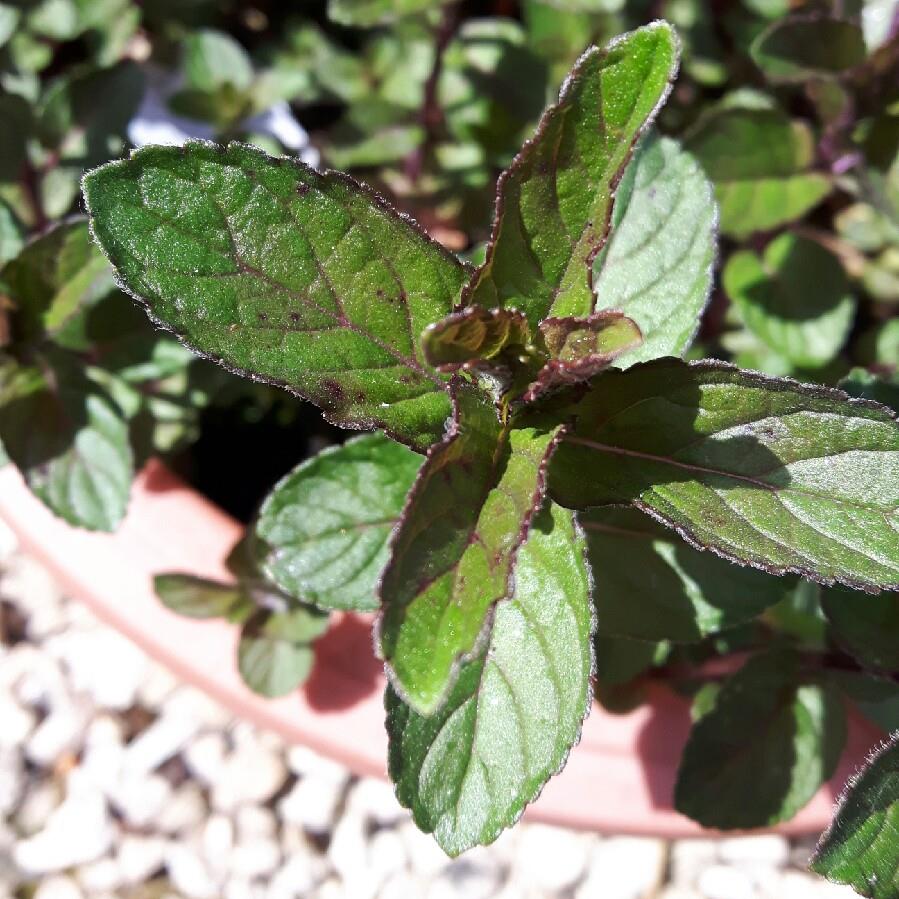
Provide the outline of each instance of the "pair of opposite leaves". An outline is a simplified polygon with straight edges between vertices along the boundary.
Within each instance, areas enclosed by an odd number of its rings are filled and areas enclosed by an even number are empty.
[[[86,176],[85,194],[95,234],[127,290],[194,349],[244,374],[286,386],[322,407],[330,421],[351,428],[380,428],[419,451],[433,447],[413,489],[382,582],[381,647],[402,693],[416,710],[432,714],[448,694],[461,659],[474,652],[492,607],[511,592],[513,563],[543,497],[549,457],[555,452],[549,487],[553,499],[571,508],[631,501],[706,547],[741,562],[874,590],[899,584],[899,430],[887,409],[831,391],[768,379],[715,363],[688,365],[669,359],[604,374],[576,396],[550,389],[591,377],[634,342],[639,331],[621,315],[596,312],[590,272],[607,236],[616,189],[636,142],[666,97],[677,66],[677,40],[670,25],[655,23],[583,56],[531,141],[500,180],[496,218],[486,263],[473,273],[373,194],[340,173],[321,173],[240,145],[146,148]],[[448,366],[482,369],[528,404],[497,409],[492,395],[457,377],[452,429],[443,436],[450,408]]]

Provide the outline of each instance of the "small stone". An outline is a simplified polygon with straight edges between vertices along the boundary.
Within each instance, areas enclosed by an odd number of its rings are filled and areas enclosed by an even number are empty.
[[[115,833],[103,796],[97,791],[89,790],[75,778],[69,777],[70,791],[61,805],[50,815],[45,828],[28,838],[18,841],[13,850],[14,861],[24,871],[33,875],[50,873],[90,862],[104,855],[112,845]]]
[[[31,835],[45,827],[50,816],[62,801],[63,797],[60,787],[55,780],[44,780],[30,785],[28,789],[23,796],[15,818],[16,826],[20,833],[27,836]]]
[[[207,785],[211,785],[221,778],[227,752],[227,743],[222,733],[209,733],[198,737],[189,743],[183,753],[183,759],[188,769],[198,780]]]
[[[287,759],[288,766],[292,772],[302,777],[347,781],[349,777],[349,773],[346,768],[338,763],[317,754],[305,746],[293,746],[288,750]]]
[[[438,845],[432,835],[423,834],[411,821],[407,821],[398,828],[400,835],[404,842],[412,870],[424,880],[430,880],[449,865],[450,860]]]
[[[50,707],[57,701],[65,701],[69,693],[61,668],[53,658],[27,643],[20,643],[0,654],[0,690],[11,692],[14,698],[26,706],[39,706]]]
[[[522,883],[553,892],[560,892],[570,888],[580,880],[586,867],[588,850],[591,844],[590,838],[556,827],[539,824],[533,824],[522,829],[517,846],[517,857],[514,869]]]
[[[849,887],[830,883],[821,878],[805,872],[788,870],[782,873],[776,899],[787,897],[791,899],[857,899],[857,894]]]
[[[179,686],[177,690],[164,700],[161,707],[161,714],[184,718],[196,722],[200,728],[219,729],[224,729],[232,722],[232,715],[215,700],[198,689],[188,686]]]
[[[346,778],[330,779],[308,775],[295,784],[288,794],[283,797],[278,804],[278,813],[283,820],[302,827],[309,832],[315,834],[324,834],[332,829],[343,795],[346,782]]]
[[[681,839],[671,844],[670,862],[671,878],[675,884],[683,886],[694,886],[699,873],[717,860],[718,846],[714,841],[705,839]]]
[[[207,805],[201,789],[196,783],[189,781],[180,786],[166,805],[160,812],[154,824],[161,833],[175,835],[183,834],[195,828],[203,821],[207,814]]]
[[[250,881],[241,879],[231,879],[226,883],[223,894],[223,899],[264,899],[265,891],[263,887],[254,885]]]
[[[28,619],[27,632],[31,639],[37,641],[62,628],[66,623],[63,596],[58,586],[48,571],[33,559],[23,554],[17,554],[4,565],[4,594],[14,597],[17,607],[25,613]]]
[[[14,749],[2,749],[0,753],[0,814],[4,819],[9,817],[13,810],[17,806],[25,788],[25,770],[21,754]]]
[[[738,868],[721,865],[711,865],[699,874],[697,885],[699,891],[708,899],[753,899],[756,895],[753,885],[749,877]]]
[[[165,854],[165,865],[173,886],[191,899],[215,899],[220,893],[218,884],[207,868],[199,854],[187,845],[172,843],[167,846]]]
[[[31,734],[24,747],[26,757],[31,763],[40,767],[51,767],[60,756],[79,747],[91,718],[93,709],[83,698],[73,697],[66,702],[57,702],[46,717]]]
[[[21,746],[35,728],[37,720],[35,713],[29,709],[24,708],[9,695],[0,695],[0,750]]]
[[[87,630],[69,630],[54,637],[46,643],[47,650],[67,666],[71,685],[76,692],[87,694],[98,707],[122,711],[134,705],[138,688],[147,666],[147,657],[136,645],[112,629],[103,627]]]
[[[120,780],[124,756],[121,725],[114,718],[104,715],[94,719],[87,730],[82,758],[79,768],[81,775],[106,794],[113,792]]]
[[[427,899],[488,899],[499,889],[502,878],[501,871],[496,866],[473,860],[467,853],[466,857],[455,859],[433,880],[426,894]]]
[[[159,711],[166,700],[173,694],[180,684],[177,678],[167,669],[161,665],[150,662],[143,679],[138,688],[136,699],[138,704],[152,711]]]
[[[247,805],[238,809],[235,818],[239,842],[246,842],[256,838],[275,838],[277,833],[277,821],[274,814],[270,809],[257,806]]]
[[[159,775],[123,775],[115,784],[108,794],[111,802],[129,825],[138,828],[147,827],[155,821],[169,802],[172,794],[172,787],[166,779]]]
[[[374,892],[367,870],[367,843],[365,821],[359,814],[347,813],[342,816],[334,829],[327,853],[333,867],[344,883],[348,892],[355,896],[359,890],[359,899],[363,899]]]
[[[249,879],[260,878],[270,875],[276,870],[281,861],[281,849],[275,841],[268,839],[257,839],[236,846],[232,853],[231,864],[231,869],[237,876]]]
[[[77,871],[77,879],[85,891],[91,894],[107,892],[113,892],[122,884],[122,877],[117,863],[113,858],[105,857],[79,867]]]
[[[167,843],[159,837],[124,834],[119,844],[117,854],[117,861],[123,884],[136,885],[149,880],[163,865]]]
[[[378,899],[417,899],[426,893],[426,883],[407,872],[399,872],[390,877],[383,885],[378,894]]]
[[[288,854],[288,860],[272,877],[266,899],[292,899],[311,895],[317,886],[324,878],[327,872],[327,864],[323,859],[307,854],[292,855]]]
[[[197,723],[184,717],[163,714],[129,743],[125,751],[124,766],[129,772],[149,773],[180,752],[197,731]]]
[[[396,798],[393,787],[385,781],[372,778],[361,778],[350,788],[347,798],[347,805],[371,820],[382,826],[391,826],[409,816],[408,811],[402,808]]]
[[[83,894],[77,883],[71,877],[61,876],[52,876],[43,878],[33,895],[33,899],[83,899]]]
[[[763,863],[778,867],[786,865],[789,860],[790,848],[788,841],[783,837],[771,834],[724,839],[719,843],[719,856],[723,861],[734,864],[747,863]]]
[[[213,814],[208,819],[202,829],[201,843],[203,856],[208,867],[213,874],[218,877],[223,877],[232,866],[232,853],[234,846],[234,825],[229,817],[219,814]]]
[[[395,830],[383,829],[375,832],[370,841],[368,849],[369,866],[374,880],[381,884],[390,876],[404,870],[408,861],[405,845],[402,839]]]
[[[279,789],[287,776],[287,770],[281,755],[259,745],[243,744],[228,756],[220,773],[213,785],[212,806],[223,811],[232,811],[242,804],[266,803]]]
[[[658,888],[664,876],[666,848],[662,840],[639,837],[614,837],[602,841],[593,848],[586,877],[575,893],[576,899],[590,899],[597,895],[602,895],[604,899],[638,899]]]

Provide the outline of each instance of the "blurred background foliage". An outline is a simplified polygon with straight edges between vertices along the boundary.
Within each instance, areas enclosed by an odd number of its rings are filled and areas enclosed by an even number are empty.
[[[829,384],[846,383],[853,392],[895,401],[899,338],[899,5],[895,0],[465,0],[338,0],[226,2],[207,0],[4,0],[0,6],[0,346],[7,372],[28,373],[42,398],[74,364],[80,374],[69,378],[79,419],[97,429],[97,408],[83,398],[101,396],[127,425],[129,444],[120,454],[123,471],[152,453],[169,453],[174,465],[226,507],[246,518],[274,479],[338,434],[288,395],[240,380],[188,354],[121,297],[85,236],[79,185],[82,171],[125,153],[135,143],[193,136],[246,140],[274,153],[297,154],[314,164],[343,169],[372,184],[452,249],[477,262],[489,235],[496,181],[583,49],[660,16],[677,25],[684,45],[682,72],[657,125],[693,154],[716,186],[721,235],[714,291],[692,354],[729,359],[744,367]],[[52,500],[54,472],[45,465],[37,482]],[[42,445],[31,454],[45,464],[54,447]]]

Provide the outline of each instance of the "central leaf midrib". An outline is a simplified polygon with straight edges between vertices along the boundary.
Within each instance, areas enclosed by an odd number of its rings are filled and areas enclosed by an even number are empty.
[[[335,329],[345,328],[368,340],[404,366],[431,381],[441,389],[445,389],[445,382],[422,366],[419,362],[404,355],[375,335],[365,330],[349,319],[340,311],[332,310],[320,305],[303,293],[279,282],[242,259],[237,252],[230,223],[220,206],[216,204],[223,215],[226,233],[232,246],[232,261],[238,271],[223,274],[234,276],[248,274],[261,280],[271,287],[333,319],[335,323]],[[122,204],[141,211],[151,216],[161,225],[171,228],[178,233],[204,245],[216,254],[221,254],[222,250],[196,233],[180,227],[176,221],[141,203],[123,200]],[[320,275],[325,281],[332,296],[336,296],[333,286],[323,273],[317,255],[313,252]],[[241,323],[242,328],[257,328]],[[342,308],[338,302],[338,309]]]

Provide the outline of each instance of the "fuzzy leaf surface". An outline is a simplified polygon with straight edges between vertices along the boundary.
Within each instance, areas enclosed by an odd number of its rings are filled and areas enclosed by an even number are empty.
[[[741,239],[756,231],[768,230],[799,218],[821,201],[832,190],[828,175],[811,170],[814,154],[813,138],[809,128],[802,123],[792,122],[778,110],[769,109],[722,108],[702,118],[686,143],[686,147],[699,161],[708,177],[713,181],[720,210],[720,225],[723,233]]]
[[[588,316],[594,307],[591,271],[593,259],[606,241],[616,186],[638,139],[667,96],[678,64],[678,43],[673,29],[665,23],[657,22],[622,36],[604,49],[593,47],[582,56],[565,83],[558,103],[545,112],[535,135],[500,178],[493,233],[485,261],[466,290],[466,303],[486,308],[511,307],[524,311],[533,327],[546,316]]]
[[[761,257],[752,250],[741,250],[729,258],[723,274],[723,284],[748,328],[771,349],[798,366],[813,368],[828,364],[839,352],[851,329],[856,304],[842,265],[830,252],[812,240],[785,232],[770,243]]]
[[[341,446],[329,448],[299,465],[276,485],[262,504],[255,526],[260,567],[283,592],[321,608],[365,610],[377,609],[376,584],[388,558],[387,541],[402,511],[404,500],[423,461],[421,456],[377,433],[353,439]]]
[[[675,809],[708,827],[735,829],[769,826],[791,818],[832,774],[842,753],[846,731],[845,715],[839,694],[830,686],[800,682],[800,656],[789,651],[776,651],[753,657],[721,687],[711,708],[694,724],[683,754],[675,788]]]
[[[595,602],[603,634],[652,641],[691,642],[746,621],[788,596],[794,587],[792,580],[773,577],[750,568],[739,568],[713,554],[696,550],[671,531],[634,508],[607,507],[586,510],[578,515],[587,536],[588,555],[596,583]]]
[[[60,357],[42,360],[41,366],[20,366],[10,363],[0,368],[0,440],[10,458],[22,472],[32,491],[55,513],[73,525],[93,530],[113,531],[125,513],[133,474],[133,460],[126,421],[121,411],[103,390],[86,378],[79,367]]]
[[[390,772],[400,802],[412,810],[417,826],[425,832],[433,832],[440,846],[453,857],[475,845],[489,843],[519,818],[526,804],[534,800],[549,777],[560,770],[579,734],[590,699],[592,609],[590,605],[590,576],[584,560],[584,542],[569,511],[548,504],[536,517],[516,563],[514,593],[498,605],[486,648],[464,664],[447,700],[436,714],[424,717],[402,702],[391,686],[386,696]]]
[[[191,348],[247,376],[283,386],[321,406],[330,422],[353,428],[381,427],[403,442],[422,450],[439,438],[450,410],[444,380],[424,360],[419,337],[426,326],[450,313],[467,273],[461,264],[368,189],[339,173],[320,174],[295,160],[271,157],[254,148],[232,143],[226,148],[191,141],[183,148],[148,147],[88,174],[83,186],[95,236],[115,267],[122,285],[146,307],[151,317],[179,335]]]
[[[651,134],[644,138],[626,173],[615,202],[610,240],[594,264],[594,285],[597,309],[619,309],[638,323],[644,342],[621,356],[616,363],[617,368],[666,355],[681,355],[693,340],[712,285],[717,216],[713,188],[695,159],[672,139]]]
[[[577,421],[555,454],[550,470],[550,494],[558,503],[574,508],[630,502],[677,530],[694,545],[774,574],[794,572],[824,583],[840,582],[874,592],[899,586],[899,424],[891,410],[877,404],[849,398],[840,391],[744,372],[714,360],[689,364],[673,359],[662,359],[599,375],[589,393],[572,409]]]
[[[821,839],[810,864],[811,870],[826,877],[830,881],[851,886],[859,895],[876,899],[895,899],[899,894],[899,842],[895,836],[899,827],[899,739],[894,738],[875,753],[857,778],[849,783],[841,799],[832,823]]]
[[[558,439],[559,427],[514,429],[500,421],[488,394],[470,385],[456,385],[456,419],[446,439],[431,449],[411,492],[402,519],[392,539],[391,556],[379,587],[383,610],[379,625],[379,645],[397,691],[419,712],[430,715],[446,696],[456,678],[460,661],[474,652],[494,604],[509,596],[515,557],[543,497],[545,467]]]

